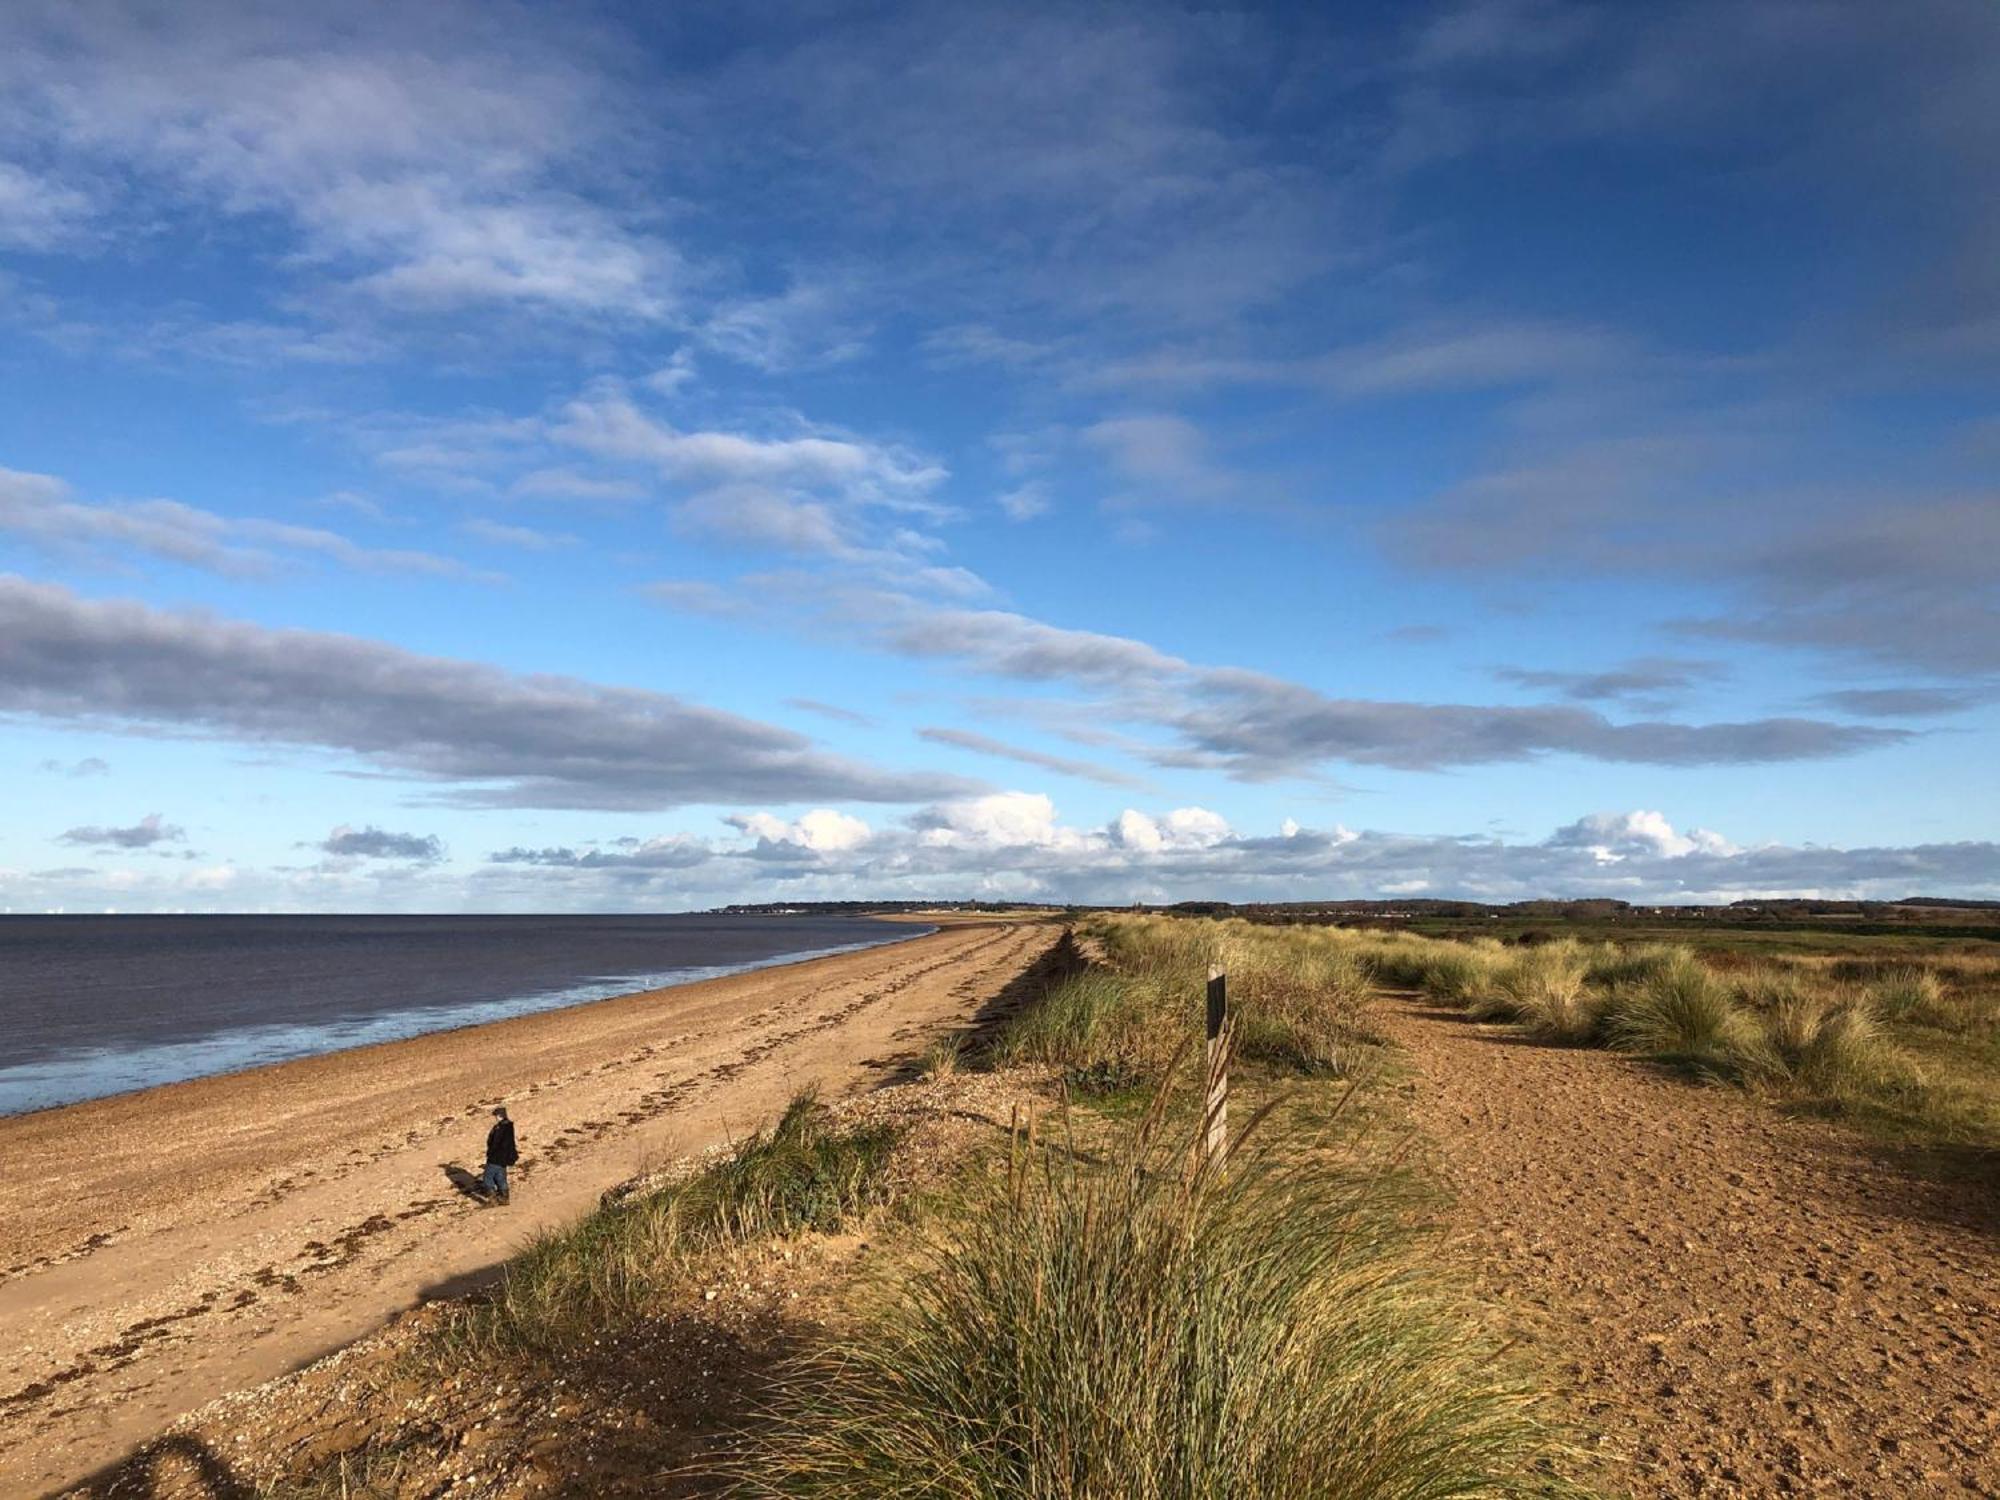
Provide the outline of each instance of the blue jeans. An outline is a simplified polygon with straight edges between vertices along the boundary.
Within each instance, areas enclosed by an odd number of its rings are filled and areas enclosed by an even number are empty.
[[[503,1163],[487,1162],[480,1183],[481,1190],[486,1193],[503,1197],[508,1195],[507,1168]]]

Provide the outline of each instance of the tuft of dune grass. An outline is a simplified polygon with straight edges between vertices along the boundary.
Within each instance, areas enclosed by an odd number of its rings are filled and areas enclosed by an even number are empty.
[[[1914,1079],[1914,1070],[1906,1057],[1885,1034],[1866,999],[1808,992],[1782,999],[1772,1010],[1765,1025],[1769,1050],[1787,1082],[1797,1091],[1831,1102],[1848,1103],[1880,1095]]]
[[[1585,976],[1590,984],[1608,989],[1647,981],[1676,966],[1693,958],[1691,951],[1683,946],[1652,943],[1636,944],[1607,943],[1599,946],[1589,959]]]
[[[1492,982],[1496,992],[1504,997],[1510,1018],[1520,1020],[1532,1034],[1549,1041],[1580,1043],[1593,1039],[1597,1033],[1603,1001],[1587,983],[1588,959],[1583,947],[1571,939],[1522,949],[1497,971]]]
[[[962,1033],[951,1033],[936,1038],[927,1046],[920,1061],[921,1076],[928,1081],[939,1081],[951,1078],[958,1073],[964,1059],[967,1043]]]
[[[1148,999],[1139,986],[1120,975],[1095,966],[1072,974],[1052,985],[1040,1001],[1013,1019],[998,1042],[997,1052],[1002,1061],[1042,1063],[1074,1072],[1087,1072],[1120,1077],[1141,1071],[1145,1057],[1162,1046],[1172,1047],[1172,1039],[1149,1036]]]
[[[1225,968],[1241,1057],[1308,1077],[1342,1072],[1354,1046],[1379,1040],[1364,1015],[1372,990],[1372,973],[1352,941],[1323,929],[1259,927],[1246,922],[1196,922],[1183,919],[1110,917],[1093,922],[1089,931],[1102,945],[1107,961],[1070,976],[1011,1022],[996,1051],[1005,1060],[1038,1062],[1063,1068],[1074,1085],[1098,1092],[1158,1080],[1180,1050],[1199,1037],[1207,975],[1212,964]]]
[[[1758,1042],[1757,1027],[1738,1005],[1728,984],[1691,955],[1682,955],[1647,978],[1614,992],[1607,1000],[1602,1023],[1606,1037],[1616,1047],[1682,1062],[1702,1072],[1727,1077],[1740,1077],[1744,1061]]]
[[[1892,972],[1870,988],[1868,992],[1873,1011],[1889,1021],[1952,1031],[1964,1029],[1966,1014],[1963,1008],[1954,1005],[1944,984],[1936,973],[1927,969],[1911,967]]]
[[[1225,1175],[1191,1163],[1190,1139],[1160,1131],[1158,1102],[1146,1121],[1102,1157],[1050,1149],[1039,1162],[1016,1151],[1007,1172],[981,1182],[868,1327],[793,1372],[771,1422],[730,1465],[737,1496],[949,1497],[953,1500],[1181,1500],[1280,1495],[1305,1500],[1418,1500],[1554,1492],[1542,1462],[1553,1448],[1528,1390],[1495,1365],[1494,1350],[1409,1253],[1406,1177],[1282,1153],[1238,1150]]]
[[[1421,987],[1428,996],[1445,1004],[1468,1005],[1478,1001],[1485,991],[1495,964],[1491,952],[1465,944],[1439,942],[1429,956],[1422,970]]]

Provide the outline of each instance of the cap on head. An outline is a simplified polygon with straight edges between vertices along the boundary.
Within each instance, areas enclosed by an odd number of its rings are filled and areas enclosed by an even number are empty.
[[[507,1118],[507,1110],[505,1106],[497,1106],[492,1110],[493,1115],[502,1119]]]

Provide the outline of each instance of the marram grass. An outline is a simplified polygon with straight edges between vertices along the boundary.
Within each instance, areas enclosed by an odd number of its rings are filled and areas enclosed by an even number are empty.
[[[1239,1149],[1225,1175],[1191,1165],[1190,1141],[1163,1133],[1159,1106],[1103,1160],[1052,1146],[1036,1161],[1015,1150],[1009,1169],[974,1186],[867,1327],[794,1370],[772,1422],[732,1464],[737,1496],[925,1497],[929,1500],[1211,1500],[1272,1495],[1307,1500],[1415,1500],[1559,1492],[1544,1465],[1554,1446],[1529,1388],[1506,1374],[1491,1344],[1414,1255],[1408,1235],[1410,1182],[1396,1173],[1342,1167],[1288,1139],[1286,1153]]]

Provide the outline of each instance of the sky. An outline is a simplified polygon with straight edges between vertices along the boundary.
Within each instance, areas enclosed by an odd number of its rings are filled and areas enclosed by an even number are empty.
[[[617,911],[861,897],[1122,901],[1605,895],[1639,902],[2000,893],[2000,6],[1988,0],[1666,0],[1646,7],[1561,0],[1299,7],[1072,4],[115,4],[14,0],[0,25],[0,911]]]

